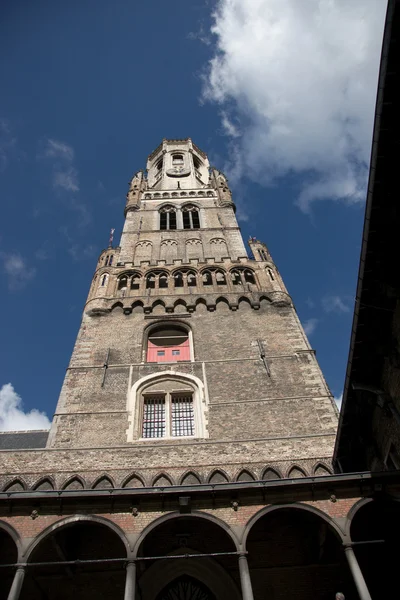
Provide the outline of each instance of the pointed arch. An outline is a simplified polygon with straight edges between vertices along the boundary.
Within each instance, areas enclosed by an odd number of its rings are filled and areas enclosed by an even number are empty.
[[[140,475],[135,472],[127,476],[123,481],[121,485],[122,488],[138,488],[145,487],[145,484],[143,479]]]
[[[256,479],[254,475],[252,474],[250,470],[246,469],[242,469],[238,474],[236,478],[236,481],[241,482],[239,481],[244,482],[255,481]]]
[[[226,473],[221,469],[215,469],[210,475],[208,479],[208,483],[212,484],[227,483],[229,482],[229,479]]]
[[[238,299],[239,310],[240,309],[242,304],[242,308],[245,306],[249,306],[251,309],[252,305],[250,299],[246,297],[242,296]]]
[[[218,305],[220,305],[220,309],[222,307],[227,307],[229,310],[230,308],[229,300],[224,297],[218,297],[216,300],[216,307],[218,310]]]
[[[316,476],[324,476],[331,475],[332,471],[323,463],[321,462],[317,462],[313,469],[313,474]]]
[[[154,480],[153,479],[152,487],[168,487],[173,485],[172,478],[168,475],[165,473],[161,473],[156,476]]]
[[[33,485],[32,489],[35,490],[39,491],[54,490],[55,488],[55,484],[53,478],[47,476],[40,479]]]
[[[187,306],[186,302],[182,299],[179,299],[174,302],[174,312],[186,312],[187,310]]]
[[[3,490],[5,492],[15,492],[24,491],[28,488],[26,484],[22,478],[15,478],[8,482],[7,482]]]
[[[78,475],[74,475],[65,481],[61,488],[64,490],[80,490],[85,489],[86,485],[84,480],[82,477]]]
[[[117,302],[113,304],[111,308],[111,312],[112,312],[117,309],[121,309],[122,311],[123,307],[123,304],[121,302]]]
[[[287,476],[289,478],[302,478],[307,476],[305,471],[300,467],[296,465],[295,465],[290,468],[290,469]]]
[[[106,489],[115,488],[115,484],[110,476],[105,474],[106,475],[102,475],[96,479],[92,486],[92,489]]]
[[[277,469],[271,467],[267,467],[263,472],[262,476],[262,480],[269,480],[280,479],[283,477]]]
[[[138,300],[138,301],[133,302],[131,306],[132,308],[132,312],[143,312],[144,308],[144,305],[142,301]]]
[[[199,475],[194,471],[189,471],[183,475],[181,479],[181,485],[196,485],[201,484],[201,479]]]
[[[165,312],[165,307],[166,307],[165,302],[159,299],[154,302],[151,307],[152,313],[155,309],[159,308],[158,312],[163,312]],[[160,309],[164,309],[163,311],[162,310],[160,311]]]

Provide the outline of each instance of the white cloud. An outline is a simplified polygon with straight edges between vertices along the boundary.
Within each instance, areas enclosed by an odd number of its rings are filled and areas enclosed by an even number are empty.
[[[204,77],[203,97],[222,106],[221,120],[226,134],[231,137],[235,155],[228,174],[234,181],[246,176],[268,185],[277,178],[290,174],[300,174],[303,182],[298,194],[297,205],[306,212],[313,201],[326,198],[352,203],[363,201],[365,194],[385,9],[385,0],[269,0],[219,0],[213,18],[212,32],[216,40],[216,49]]]
[[[333,312],[338,313],[347,313],[350,311],[350,307],[346,303],[340,296],[336,295],[327,295],[322,300],[322,305],[325,312],[329,313]]]
[[[63,170],[55,170],[53,177],[53,184],[55,188],[59,187],[69,191],[75,192],[79,191],[79,186],[77,170],[72,167],[68,167]]]
[[[5,253],[0,253],[0,257],[3,263],[3,269],[8,278],[9,289],[14,291],[22,288],[33,279],[36,274],[36,269],[28,266],[24,258],[18,253]]]
[[[44,154],[46,157],[55,158],[60,158],[71,162],[74,158],[74,151],[72,147],[65,143],[54,139],[47,139]]]
[[[335,402],[339,410],[341,409],[343,394],[339,394],[341,395],[338,397],[334,397]]]
[[[80,188],[79,183],[78,172],[74,165],[74,159],[75,153],[72,147],[64,142],[49,138],[45,140],[44,145],[38,156],[41,159],[46,159],[51,162],[53,171],[53,186],[56,190],[59,188],[71,192],[78,192]]]
[[[28,412],[24,412],[21,397],[15,391],[11,383],[2,386],[0,390],[0,431],[15,431],[39,429],[49,429],[51,423],[45,413],[34,409]]]
[[[306,335],[308,336],[312,335],[316,328],[318,324],[319,320],[315,318],[311,318],[309,319],[303,323],[303,328]]]

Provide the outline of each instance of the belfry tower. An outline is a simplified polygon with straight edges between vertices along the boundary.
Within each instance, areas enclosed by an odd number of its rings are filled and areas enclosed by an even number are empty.
[[[131,180],[125,210],[125,222],[119,247],[105,249],[100,256],[84,311],[83,320],[57,408],[48,442],[48,448],[103,448],[115,453],[114,469],[123,469],[119,447],[134,453],[135,464],[148,485],[205,479],[214,482],[279,475],[300,477],[329,466],[337,420],[331,396],[280,275],[265,245],[252,237],[249,242],[253,257],[249,259],[235,216],[235,207],[225,176],[210,166],[206,155],[189,139],[164,141],[147,159],[147,174],[140,170]],[[114,479],[123,479],[115,471]]]
[[[370,600],[351,544],[352,530],[357,539],[360,494],[372,494],[387,481],[366,474],[332,475],[331,464],[337,421],[337,410],[282,279],[265,244],[252,237],[249,241],[252,256],[248,257],[235,215],[235,206],[224,174],[209,165],[207,157],[190,139],[164,141],[148,158],[146,173],[140,170],[130,181],[120,246],[110,246],[100,254],[84,309],[82,321],[48,438],[46,432],[3,433],[0,441],[0,600],[87,600],[105,598],[124,600],[261,600],[270,599],[289,600],[331,600],[341,591],[347,600]]]

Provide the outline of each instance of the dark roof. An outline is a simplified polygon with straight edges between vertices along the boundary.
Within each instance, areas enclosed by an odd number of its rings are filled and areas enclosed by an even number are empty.
[[[49,431],[45,430],[39,430],[35,431],[12,432],[0,432],[0,450],[15,450],[26,449],[45,448],[46,446]]]
[[[394,322],[395,310],[400,298],[400,281],[398,270],[400,215],[398,195],[399,177],[398,159],[400,146],[400,96],[398,91],[400,84],[400,0],[389,0],[384,34],[378,86],[366,207],[356,299],[342,407],[334,455],[335,468],[346,472],[369,469],[369,465],[366,456],[367,447],[374,445],[373,413],[376,396],[373,402],[358,390],[381,390],[384,386],[383,375],[385,360],[392,355],[396,344]]]

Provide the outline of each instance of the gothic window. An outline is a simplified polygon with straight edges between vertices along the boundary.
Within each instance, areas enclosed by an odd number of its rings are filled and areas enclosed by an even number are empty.
[[[183,287],[183,275],[181,272],[177,272],[174,276],[174,282],[175,288]]]
[[[190,360],[190,348],[188,332],[183,327],[172,325],[155,326],[149,333],[147,347],[147,362],[173,362]]]
[[[168,276],[165,274],[161,274],[159,277],[159,288],[163,289],[168,288]]]
[[[185,600],[189,599],[202,600],[215,600],[215,596],[211,593],[209,589],[199,581],[191,577],[185,575],[176,579],[166,586],[162,592],[158,595],[156,600]]]
[[[226,279],[225,275],[222,271],[218,270],[215,275],[216,275],[216,281],[217,285],[226,285]]]
[[[151,273],[147,276],[146,281],[146,289],[154,289],[155,287],[155,279],[156,279],[154,274]]]
[[[254,275],[252,271],[248,269],[247,268],[244,272],[244,277],[246,282],[252,284],[256,284]]]
[[[112,266],[113,260],[113,255],[111,255],[109,259],[108,265],[111,266]]]
[[[199,213],[198,208],[193,205],[186,205],[182,207],[183,225],[184,229],[196,229],[200,228],[200,224]]]
[[[274,282],[274,277],[273,273],[271,269],[267,269],[267,271],[272,282],[273,280]]]
[[[163,158],[162,158],[157,162],[156,167],[156,168],[159,173],[162,169],[163,165]]]
[[[133,274],[131,281],[131,289],[134,290],[139,290],[141,277],[139,274]]]
[[[128,281],[128,277],[126,276],[122,276],[118,281],[118,290],[126,290]]]
[[[233,270],[232,272],[231,270],[232,284],[235,285],[239,285],[242,283],[240,273],[238,270]]]
[[[168,205],[161,208],[159,212],[160,214],[160,230],[176,230],[176,209],[172,206]]]
[[[193,400],[193,393],[189,392],[173,393],[167,392],[164,394],[144,394],[142,436],[144,438],[179,437],[194,436],[195,430]]]
[[[188,286],[192,287],[197,285],[197,280],[195,272],[191,271],[189,271],[187,275],[187,282]]]
[[[101,279],[101,284],[100,282],[101,287],[105,287],[107,283],[108,278],[108,274],[104,274]]]
[[[202,274],[202,282],[204,286],[209,286],[213,285],[212,276],[210,271],[204,271]]]
[[[175,166],[183,165],[184,161],[183,156],[182,154],[174,154],[172,157],[172,164]]]

